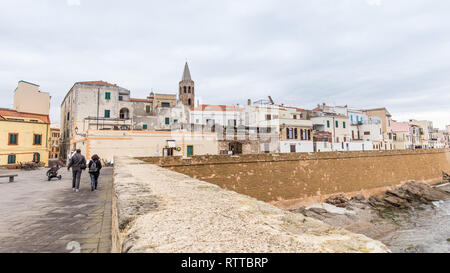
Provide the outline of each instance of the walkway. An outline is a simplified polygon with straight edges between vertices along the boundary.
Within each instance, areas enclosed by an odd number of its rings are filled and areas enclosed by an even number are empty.
[[[47,169],[29,171],[15,170],[0,170],[0,174],[18,173],[14,183],[8,183],[8,178],[0,178],[0,252],[47,252],[51,253],[78,252],[110,252],[111,246],[111,204],[112,168],[104,168],[100,177],[98,191],[90,192],[90,180],[87,172],[83,172],[81,185],[78,193],[73,192],[71,186],[71,174],[65,167],[58,172],[64,177],[60,181],[56,179],[48,182],[45,174]]]

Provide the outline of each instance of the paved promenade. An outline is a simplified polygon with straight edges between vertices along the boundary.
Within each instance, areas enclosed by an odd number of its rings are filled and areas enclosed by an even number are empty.
[[[109,252],[111,248],[111,202],[112,168],[103,168],[99,181],[98,191],[90,192],[90,181],[88,173],[84,170],[79,193],[73,193],[71,186],[71,174],[65,167],[58,172],[63,176],[62,180],[47,181],[46,173],[47,169],[29,171],[15,170],[0,170],[0,174],[18,173],[14,183],[8,183],[8,178],[0,178],[0,252],[48,252],[52,253],[77,252]]]

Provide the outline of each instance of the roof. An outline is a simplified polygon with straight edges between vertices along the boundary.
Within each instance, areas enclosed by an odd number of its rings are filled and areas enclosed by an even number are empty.
[[[8,117],[27,118],[31,118],[40,119],[42,122],[46,123],[50,123],[50,120],[49,115],[43,115],[31,113],[19,112],[15,110],[10,109],[0,108],[0,120],[8,120],[4,117]]]
[[[117,86],[116,84],[112,84],[101,80],[99,81],[89,81],[77,82],[74,84],[86,84],[93,85],[110,86]]]
[[[235,106],[221,105],[215,105],[203,104],[196,107],[190,108],[191,111],[244,111],[244,108],[239,107]]]
[[[386,111],[387,116],[391,116],[391,115],[388,110],[384,107],[379,108],[367,109],[363,110],[363,112],[381,111]]]
[[[147,99],[143,99],[131,98],[130,101],[135,102],[145,102],[152,103],[153,101],[154,100]]]
[[[21,81],[20,79],[19,84],[20,82],[32,85],[39,87],[39,85],[26,81],[22,80]]]
[[[391,121],[391,130],[394,132],[408,132],[409,130],[409,123],[405,122],[401,122]]]
[[[186,61],[183,74],[182,79],[182,81],[192,81],[190,71],[188,65],[188,64]]]

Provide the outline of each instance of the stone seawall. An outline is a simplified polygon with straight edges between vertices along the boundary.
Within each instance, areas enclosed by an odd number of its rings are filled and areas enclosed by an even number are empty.
[[[332,194],[343,193],[350,195],[361,193],[371,195],[384,191],[388,187],[396,186],[411,180],[431,183],[442,181],[442,171],[450,173],[450,149],[445,149],[428,150],[406,150],[350,152],[310,153],[282,154],[268,154],[229,156],[196,156],[189,158],[171,157],[159,158],[146,158],[142,160],[215,184],[225,189],[230,189],[285,208],[298,206],[303,201],[307,200],[311,203],[319,202]]]
[[[317,220],[279,209],[271,205],[232,191],[225,190],[215,185],[151,164],[146,164],[142,161],[126,157],[115,158],[114,181],[115,207],[117,216],[115,228],[117,232],[114,251],[119,252],[317,252],[390,252],[384,245],[363,235],[355,234],[340,228],[333,227]]]

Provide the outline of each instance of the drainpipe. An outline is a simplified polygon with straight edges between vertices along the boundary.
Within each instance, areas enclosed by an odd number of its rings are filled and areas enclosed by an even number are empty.
[[[100,88],[98,88],[97,101],[97,131],[99,128],[99,102]]]

